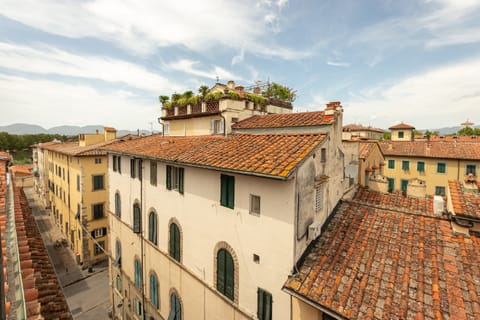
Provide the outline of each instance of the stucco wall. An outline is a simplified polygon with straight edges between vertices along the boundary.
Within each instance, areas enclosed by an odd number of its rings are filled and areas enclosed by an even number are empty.
[[[292,315],[291,319],[294,320],[322,320],[322,312],[319,310],[292,296]]]
[[[289,319],[290,308],[288,295],[280,290],[293,265],[294,211],[294,181],[278,181],[276,180],[235,174],[235,209],[230,209],[220,205],[220,172],[197,168],[185,167],[184,185],[185,187],[183,195],[174,190],[167,190],[165,186],[166,174],[166,167],[164,163],[157,163],[157,187],[150,184],[150,161],[144,160],[143,195],[142,200],[144,228],[147,228],[148,213],[153,210],[158,213],[158,250],[164,253],[168,252],[168,228],[172,217],[178,222],[182,236],[182,264],[178,269],[193,274],[203,281],[206,286],[214,287],[216,245],[225,241],[232,249],[238,260],[238,301],[241,308],[248,310],[251,314],[255,314],[257,309],[257,288],[261,287],[273,294],[273,313],[275,319]],[[121,220],[128,226],[132,226],[132,206],[135,199],[140,200],[140,180],[130,178],[129,157],[122,156],[122,175],[110,169],[110,211],[113,212],[114,195],[117,190],[121,193],[122,212]],[[155,259],[146,261],[148,269],[153,269],[159,275],[168,279],[178,277],[178,270],[155,264]],[[190,286],[183,283],[182,298],[185,302],[185,308],[192,309],[198,298],[197,285],[192,285],[192,290],[187,290]],[[249,213],[249,194],[259,195],[261,199],[261,215],[257,216]],[[160,285],[163,304],[168,303],[167,294],[169,287]],[[220,310],[213,311],[217,302],[207,301],[206,312],[224,312]],[[140,255],[139,247],[135,244],[130,247],[132,252]],[[133,261],[132,266],[125,269],[128,274],[133,275]],[[254,253],[260,257],[260,263],[253,262]],[[115,226],[112,224],[112,238],[115,234]],[[194,312],[202,314],[203,306]],[[152,247],[148,253],[152,254],[156,249]],[[118,235],[122,240],[127,238],[122,235]],[[219,315],[219,319],[228,314]],[[216,319],[212,316],[206,319]]]
[[[413,130],[409,129],[404,129],[398,130],[400,129],[393,129],[395,130],[391,130],[391,140],[394,141],[413,141]],[[400,138],[399,135],[400,132],[403,132],[403,138]]]

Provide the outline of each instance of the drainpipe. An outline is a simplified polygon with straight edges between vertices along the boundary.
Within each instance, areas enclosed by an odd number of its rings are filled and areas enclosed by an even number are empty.
[[[161,125],[162,127],[162,136],[164,136],[164,124],[165,123],[161,122],[161,117],[157,118],[157,120],[160,126]]]
[[[225,115],[224,117],[223,113],[224,112],[220,113],[220,116],[223,120],[224,134],[225,138],[227,135],[226,120]]]

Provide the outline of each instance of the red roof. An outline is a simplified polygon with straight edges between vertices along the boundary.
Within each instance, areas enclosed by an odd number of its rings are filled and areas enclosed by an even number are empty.
[[[238,134],[226,137],[222,136],[166,137],[159,135],[153,135],[135,140],[112,144],[103,148],[107,151],[125,153],[132,155],[138,155],[166,161],[174,161],[181,164],[235,171],[240,173],[255,174],[284,178],[289,176],[297,165],[318,145],[323,141],[326,135],[326,134],[264,134],[260,135]]]
[[[476,189],[469,192],[464,190],[461,183],[462,182],[450,180],[448,181],[448,185],[451,197],[453,208],[455,214],[460,215],[468,216],[476,218],[480,218],[480,197],[478,193],[478,187],[475,183]]]
[[[388,129],[392,130],[393,128],[393,130],[400,129],[412,129],[412,130],[416,128],[412,126],[404,123],[402,121],[402,123],[392,126]]]
[[[470,238],[453,235],[449,221],[426,216],[409,214],[400,206],[393,209],[367,205],[354,201],[342,203],[319,238],[314,243],[301,265],[298,273],[290,277],[283,286],[285,290],[338,316],[349,319],[480,319],[480,238],[474,236]]]
[[[359,158],[362,159],[366,159],[372,150],[375,148],[376,142],[360,142],[359,145]]]
[[[232,129],[269,128],[293,127],[316,126],[329,125],[335,123],[335,117],[332,115],[326,115],[324,111],[317,111],[315,112],[308,112],[296,113],[280,114],[256,115],[238,122],[232,125]]]
[[[480,143],[465,143],[441,141],[437,142],[419,141],[383,141],[378,144],[380,145],[382,151],[385,156],[420,157],[429,158],[452,159],[480,160]]]

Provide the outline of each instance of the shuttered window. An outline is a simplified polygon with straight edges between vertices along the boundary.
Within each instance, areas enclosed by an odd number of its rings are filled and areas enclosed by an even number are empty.
[[[136,233],[141,233],[141,212],[139,204],[135,203],[133,207],[133,232]]]
[[[135,286],[139,288],[142,288],[142,273],[140,260],[136,259],[135,258],[134,265],[134,278]]]
[[[157,163],[154,161],[150,161],[150,181],[151,185],[157,186]]]
[[[103,190],[104,188],[104,176],[102,175],[94,175],[93,178],[93,189],[94,191],[99,190]]]
[[[221,174],[221,190],[220,201],[221,205],[232,209],[234,208],[234,198],[235,184],[235,180],[234,176],[230,176]]]
[[[437,163],[437,173],[446,173],[446,164],[444,163]]]
[[[116,240],[115,249],[115,258],[114,265],[120,267],[121,265],[121,244],[119,240]]]
[[[166,168],[166,186],[168,190],[178,190],[179,193],[183,194],[184,192],[184,168],[175,167],[167,165]]]
[[[257,316],[259,320],[272,320],[272,294],[260,288],[258,288],[257,293]]]
[[[407,171],[409,170],[409,161],[405,160],[403,160],[402,163],[402,170]]]
[[[159,308],[158,287],[158,280],[155,274],[152,273],[150,276],[150,300],[154,307],[157,309]]]
[[[117,217],[121,217],[121,200],[119,192],[115,193],[115,214]]]
[[[131,178],[135,178],[136,177],[136,173],[135,164],[136,163],[135,159],[130,159],[130,170]]]
[[[104,207],[103,203],[99,203],[101,204],[94,204],[93,207],[93,219],[98,219],[103,218],[104,214]]]
[[[172,258],[179,262],[181,257],[180,252],[180,240],[181,242],[180,235],[180,231],[178,227],[175,223],[171,223],[169,233],[170,240],[169,245],[169,253]]]
[[[234,299],[234,264],[233,259],[230,253],[225,249],[220,249],[217,254],[217,290],[228,298],[233,301]]]
[[[152,211],[149,215],[149,241],[150,241],[156,245],[157,245],[158,240],[158,236],[157,232],[158,228],[157,219],[157,215],[156,213]]]
[[[168,320],[179,320],[183,319],[181,317],[182,312],[181,311],[181,305],[179,300],[176,294],[174,293],[172,293],[170,297],[170,312],[168,318]]]
[[[419,162],[421,161],[417,162],[417,171],[420,172],[424,172],[425,170],[425,163],[423,162]]]
[[[395,167],[395,160],[388,160],[388,168],[390,169],[394,169]]]

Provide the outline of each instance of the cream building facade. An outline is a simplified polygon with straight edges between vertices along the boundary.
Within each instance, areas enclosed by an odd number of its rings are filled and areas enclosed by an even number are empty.
[[[99,149],[116,140],[116,130],[112,128],[104,128],[104,133],[88,134],[79,134],[79,142],[64,142],[56,141],[37,145],[33,152],[37,171],[35,187],[46,206],[50,208],[57,224],[72,250],[76,253],[77,261],[87,267],[105,258],[104,249],[108,247],[107,231],[108,227],[107,211],[108,205],[108,189],[107,160],[106,153]]]
[[[158,135],[142,138],[134,143],[127,142],[108,146],[110,187],[110,249],[113,257],[112,270],[112,292],[115,317],[124,319],[176,319],[291,319],[290,296],[280,290],[282,285],[307,247],[321,232],[321,228],[343,194],[345,179],[342,169],[344,161],[341,142],[342,110],[339,103],[330,106],[325,112],[323,132],[305,133],[290,133],[278,132],[274,124],[269,132],[257,133],[237,133],[229,136],[163,137]],[[277,122],[276,114],[261,117],[264,123]]]

